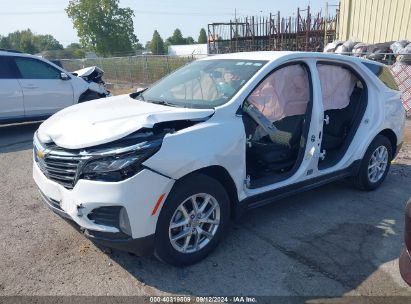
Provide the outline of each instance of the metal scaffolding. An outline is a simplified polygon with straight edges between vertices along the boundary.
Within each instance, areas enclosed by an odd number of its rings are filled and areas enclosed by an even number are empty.
[[[326,43],[333,41],[336,37],[336,31],[338,24],[339,9],[336,9],[335,14],[322,16],[320,12],[314,15],[310,10],[310,5],[306,9],[302,10],[298,8],[296,17],[281,17],[280,12],[266,16],[255,16],[239,18],[227,23],[216,23],[208,24],[208,50],[209,54],[227,53],[248,51],[275,50],[322,51]]]

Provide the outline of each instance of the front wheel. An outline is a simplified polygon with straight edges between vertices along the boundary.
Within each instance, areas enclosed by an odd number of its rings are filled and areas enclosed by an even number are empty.
[[[155,253],[156,257],[163,261],[172,265],[179,266],[189,265],[197,262],[204,258],[215,248],[222,237],[228,229],[230,218],[230,207],[229,198],[223,186],[216,180],[205,175],[197,174],[193,174],[186,178],[179,180],[167,199],[161,212],[157,224],[155,246]]]
[[[360,169],[358,175],[354,177],[354,183],[359,189],[368,191],[373,190],[379,187],[385,179],[390,167],[390,163],[392,159],[392,151],[391,142],[385,136],[381,135],[377,135],[368,148],[361,162]]]

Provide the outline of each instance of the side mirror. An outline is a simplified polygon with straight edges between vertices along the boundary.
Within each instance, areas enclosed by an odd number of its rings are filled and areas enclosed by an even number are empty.
[[[60,79],[63,80],[69,80],[70,78],[66,73],[62,72],[60,74]]]
[[[147,88],[143,88],[139,87],[140,88],[137,88],[135,92],[128,95],[132,98],[135,98],[139,96],[141,94],[146,90],[147,90]]]

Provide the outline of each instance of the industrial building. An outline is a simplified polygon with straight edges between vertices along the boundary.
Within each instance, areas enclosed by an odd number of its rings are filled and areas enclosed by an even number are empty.
[[[340,0],[339,25],[338,23],[337,38],[340,40],[346,40],[351,39],[368,43],[375,43],[402,40],[404,39],[411,40],[411,0]]]
[[[366,43],[375,43],[401,40],[405,39],[411,41],[411,0],[342,0],[338,1],[331,1],[319,12],[312,12],[309,6],[304,9],[297,8],[295,17],[282,17],[279,12],[265,16],[251,16],[240,18],[226,22],[208,24],[208,50],[209,54],[218,53],[227,53],[241,51],[280,50],[319,51],[328,43],[335,39],[360,41]]]

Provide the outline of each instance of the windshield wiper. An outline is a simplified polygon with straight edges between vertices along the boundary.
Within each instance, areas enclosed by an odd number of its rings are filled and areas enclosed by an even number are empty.
[[[163,105],[173,107],[180,107],[180,106],[173,103],[168,102],[164,100],[147,100],[147,102],[151,102],[151,103]]]

